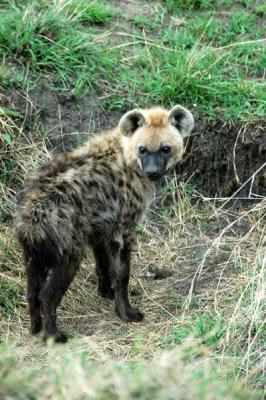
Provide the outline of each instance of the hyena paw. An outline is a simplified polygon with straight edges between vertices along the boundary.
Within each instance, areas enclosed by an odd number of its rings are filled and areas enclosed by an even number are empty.
[[[56,333],[52,335],[46,334],[44,338],[46,342],[50,339],[56,343],[63,343],[67,342],[68,339],[66,335],[59,331],[56,332]]]
[[[31,334],[35,335],[39,333],[42,329],[42,322],[41,318],[42,317],[38,318],[31,322],[31,325],[30,330]]]
[[[144,315],[138,308],[134,308],[130,306],[125,309],[124,312],[119,312],[118,310],[118,316],[125,322],[139,322],[143,320],[144,316]]]
[[[58,331],[54,338],[55,342],[58,343],[63,343],[67,342],[68,339],[66,335],[59,331]]]

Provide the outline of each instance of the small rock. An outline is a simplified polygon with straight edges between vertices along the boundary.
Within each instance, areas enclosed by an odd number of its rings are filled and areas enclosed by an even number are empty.
[[[160,268],[153,264],[152,264],[148,266],[146,271],[139,276],[149,279],[155,279],[153,280],[160,279],[165,279],[168,277],[173,275],[173,272],[166,268]]]

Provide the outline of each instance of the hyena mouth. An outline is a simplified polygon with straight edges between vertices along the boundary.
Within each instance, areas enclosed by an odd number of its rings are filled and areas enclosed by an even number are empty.
[[[150,181],[156,181],[160,180],[163,176],[163,174],[159,174],[161,175],[151,176],[147,176]]]

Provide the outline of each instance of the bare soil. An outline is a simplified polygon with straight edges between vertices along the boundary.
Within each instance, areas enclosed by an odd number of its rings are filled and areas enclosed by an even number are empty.
[[[236,123],[235,125],[218,120],[215,121],[198,121],[194,133],[187,141],[186,152],[182,163],[177,169],[180,179],[194,183],[199,191],[207,196],[217,197],[231,196],[238,190],[237,197],[254,197],[254,195],[266,196],[266,121],[264,120],[247,123]],[[239,190],[242,185],[243,189]]]
[[[266,195],[266,172],[263,166],[266,160],[266,120],[259,120],[247,123],[239,122],[235,124],[225,123],[221,120],[211,121],[205,120],[196,115],[196,125],[191,136],[186,142],[186,152],[183,160],[176,170],[179,179],[194,185],[199,192],[206,196],[215,197],[231,196],[237,191],[237,197],[253,197]],[[5,100],[8,105],[23,115],[24,131],[31,131],[37,122],[50,140],[52,149],[57,152],[71,150],[86,140],[89,133],[109,129],[115,127],[123,113],[127,111],[128,107],[110,111],[94,105],[102,93],[94,93],[77,101],[74,96],[58,93],[44,80],[39,86],[27,95],[14,91],[7,93]],[[238,190],[243,184],[243,188]]]

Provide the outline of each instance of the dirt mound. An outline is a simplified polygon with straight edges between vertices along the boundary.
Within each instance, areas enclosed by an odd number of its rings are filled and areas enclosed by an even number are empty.
[[[54,89],[50,82],[43,81],[33,90],[27,94],[13,90],[6,93],[6,104],[22,114],[24,131],[32,131],[33,127],[39,124],[41,128],[48,136],[54,151],[69,151],[86,140],[89,132],[96,132],[105,129],[113,128],[125,110],[115,110],[111,112],[102,110],[100,106],[96,104],[102,94],[94,92],[78,101],[71,93],[60,92]]]
[[[237,197],[253,197],[266,195],[266,167],[265,163],[266,159],[266,121],[264,120],[244,124],[239,122],[235,125],[219,121],[203,122],[199,127],[200,120],[197,124],[194,134],[188,138],[186,145],[186,152],[182,163],[178,166],[177,171],[181,179],[195,184],[198,190],[202,193],[208,196],[216,196],[220,197],[233,195],[238,190]]]

